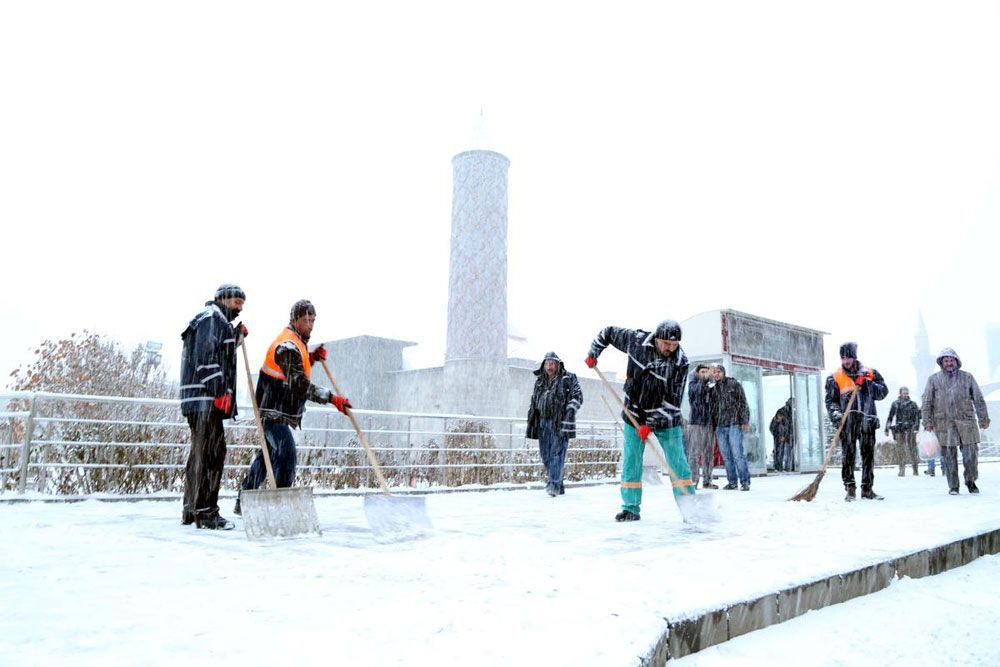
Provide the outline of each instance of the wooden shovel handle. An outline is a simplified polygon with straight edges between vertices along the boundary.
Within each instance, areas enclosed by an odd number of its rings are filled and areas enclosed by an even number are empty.
[[[385,495],[390,495],[388,484],[378,463],[373,451],[368,442],[350,408],[345,407],[344,412],[351,422],[356,432],[370,462],[374,470]],[[326,360],[321,358],[321,363],[332,386],[335,392],[339,396],[343,396],[342,392],[334,379]]]
[[[627,408],[621,398],[599,368],[595,365],[593,369],[597,374],[610,394],[614,397],[616,401],[635,429],[638,431],[639,425],[635,417]],[[679,478],[667,460],[660,444],[659,446],[652,447],[661,464],[668,473],[672,481]],[[658,438],[657,443],[659,444]]]
[[[250,369],[248,355],[244,340],[241,344],[245,364],[245,368],[249,392],[252,404],[259,438],[264,459],[268,482],[272,490],[277,488],[269,453],[257,402]]]

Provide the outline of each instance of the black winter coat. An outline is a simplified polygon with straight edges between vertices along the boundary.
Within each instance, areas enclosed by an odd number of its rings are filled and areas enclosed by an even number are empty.
[[[722,381],[716,383],[709,393],[713,425],[717,427],[723,427],[748,424],[750,416],[749,408],[744,391],[740,382],[734,378],[724,377]]]
[[[576,375],[566,371],[560,360],[560,369],[552,381],[554,394],[551,398],[555,412],[552,420],[561,424],[561,433],[569,438],[576,438],[576,413],[583,402],[583,394]],[[539,439],[539,425],[544,416],[540,414],[540,399],[549,386],[550,382],[543,369],[544,361],[534,373],[537,377],[528,411],[526,437],[532,439]]]
[[[886,429],[892,429],[894,434],[918,431],[920,422],[921,415],[919,406],[912,399],[896,399],[892,404],[887,418]],[[895,417],[895,424],[892,423]]]
[[[857,362],[854,371],[845,371],[852,380],[863,374],[871,374],[871,379],[867,380],[860,388],[851,411],[845,423],[845,432],[850,433],[867,432],[873,432],[878,430],[880,423],[874,401],[883,400],[889,392],[882,375],[876,370],[868,368]],[[827,377],[825,388],[825,404],[831,421],[836,428],[850,399],[850,392],[842,394],[833,374]]]
[[[690,414],[689,425],[708,426],[712,424],[711,408],[709,396],[708,380],[703,380],[698,377],[697,371],[693,371],[690,376],[688,388],[688,395],[690,407]]]
[[[181,335],[182,342],[180,397],[182,414],[186,416],[198,413],[212,411],[224,418],[236,416],[235,396],[237,372],[236,335],[233,327],[218,303],[210,300],[201,312],[192,319]],[[233,407],[229,413],[222,413],[213,407],[213,400],[228,393],[233,395]]]
[[[770,423],[769,429],[776,444],[787,444],[792,442],[793,436],[792,407],[788,402],[777,410]]]
[[[609,344],[628,355],[628,362],[624,387],[624,402],[640,425],[646,425],[655,430],[670,428],[682,425],[681,406],[687,379],[688,360],[681,346],[669,357],[662,357],[655,347],[653,333],[642,330],[610,326],[601,330],[590,346],[589,355],[597,358]],[[623,412],[622,418],[627,423],[631,423]]]

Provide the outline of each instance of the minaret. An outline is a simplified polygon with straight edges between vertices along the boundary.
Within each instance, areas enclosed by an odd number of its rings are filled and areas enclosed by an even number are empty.
[[[507,175],[509,160],[499,153],[486,150],[473,150],[456,154],[453,159],[453,198],[445,371],[446,404],[455,412],[487,416],[501,414],[505,405],[509,371],[507,366]]]
[[[922,314],[918,312],[918,325],[915,340],[915,356],[911,359],[916,372],[917,386],[911,389],[911,396],[920,397],[928,379],[935,371],[935,356],[930,350],[928,337]]]

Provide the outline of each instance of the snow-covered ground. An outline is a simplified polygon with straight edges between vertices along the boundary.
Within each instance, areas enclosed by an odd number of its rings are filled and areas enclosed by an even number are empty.
[[[567,495],[552,499],[539,490],[441,494],[427,498],[436,530],[423,540],[377,541],[366,524],[360,497],[322,497],[316,501],[324,536],[268,543],[248,543],[241,529],[221,533],[180,526],[180,502],[0,504],[0,661],[4,664],[175,664],[238,663],[325,664],[629,665],[648,652],[671,618],[743,600],[1000,526],[1000,463],[982,463],[979,496],[949,497],[941,475],[898,478],[892,469],[876,470],[876,489],[888,499],[844,504],[838,471],[831,470],[813,503],[784,502],[813,476],[755,477],[752,492],[714,491],[723,520],[704,533],[682,525],[668,487],[646,487],[641,522],[615,524],[619,501],[616,485],[567,489]],[[748,665],[786,650],[809,664],[998,664],[979,656],[1000,657],[997,639],[976,634],[975,616],[984,614],[984,600],[997,600],[997,558],[989,558],[943,576],[895,583],[886,592],[817,612],[690,657],[695,662],[735,658]],[[899,636],[865,649],[865,639],[884,630]],[[940,652],[916,647],[941,643]],[[961,648],[977,641],[978,653]]]

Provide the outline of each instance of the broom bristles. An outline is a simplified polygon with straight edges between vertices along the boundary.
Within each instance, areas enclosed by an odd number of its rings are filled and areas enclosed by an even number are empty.
[[[825,470],[821,470],[812,482],[788,500],[795,501],[799,501],[804,500],[808,502],[813,500],[817,494],[820,482],[825,474]]]

